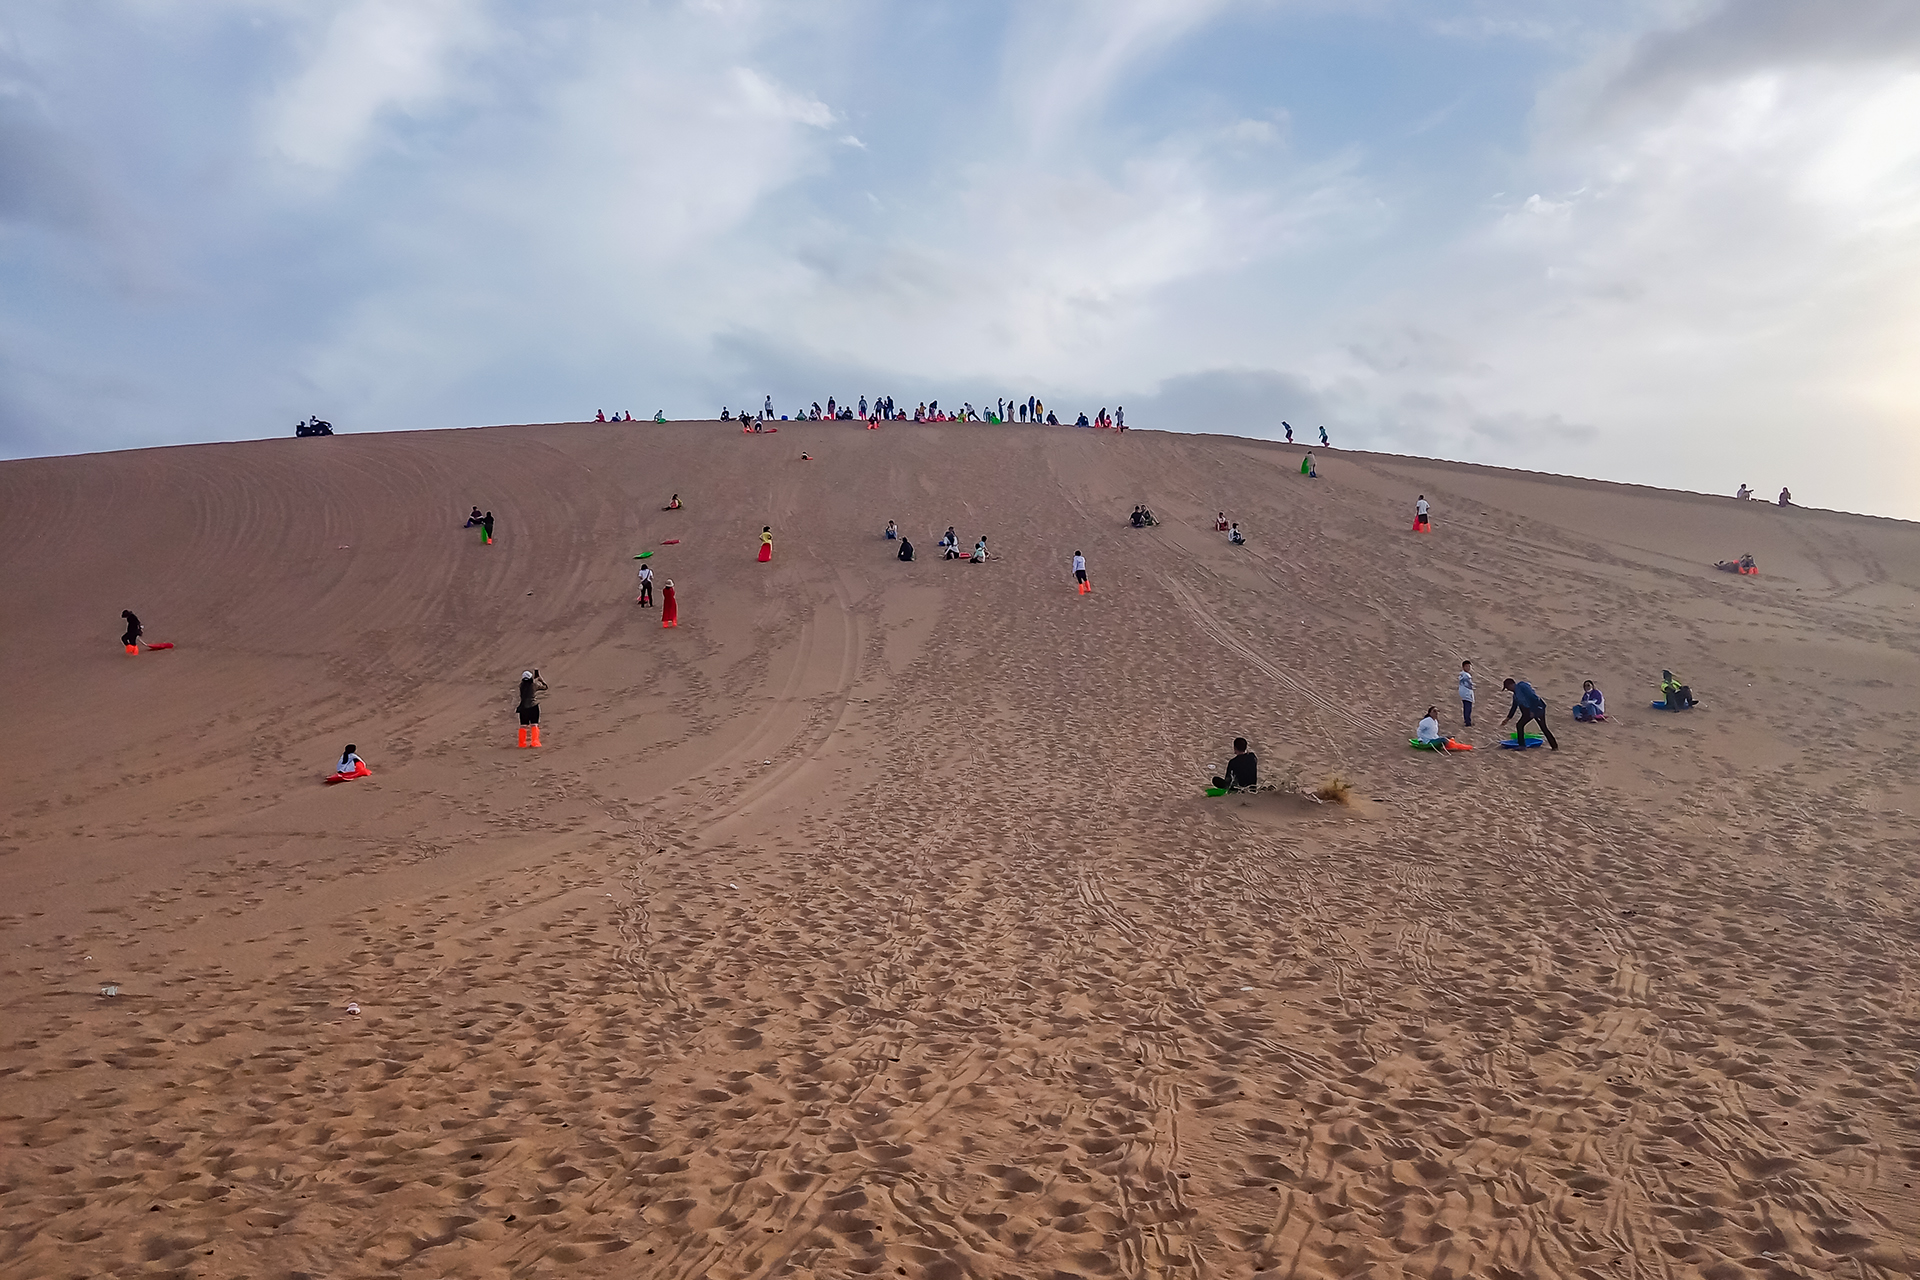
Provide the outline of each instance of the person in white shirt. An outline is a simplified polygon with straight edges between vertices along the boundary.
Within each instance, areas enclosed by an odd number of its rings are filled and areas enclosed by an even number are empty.
[[[1470,660],[1462,662],[1458,680],[1459,695],[1463,708],[1463,722],[1466,727],[1470,727],[1474,701],[1474,691]]]
[[[638,571],[639,593],[635,602],[644,607],[651,607],[653,603],[653,572],[649,565],[643,564]]]
[[[1244,536],[1238,528],[1237,521],[1231,525],[1229,533],[1229,540],[1232,545],[1243,545],[1246,541]]]
[[[1743,483],[1739,487],[1735,496],[1739,500],[1750,500],[1752,496],[1752,491],[1749,486]]]
[[[1415,530],[1430,529],[1429,505],[1423,494],[1418,497],[1416,505],[1416,517]]]
[[[1090,593],[1091,589],[1088,577],[1085,556],[1077,550],[1072,557],[1072,568],[1078,587],[1079,593],[1084,594]]]
[[[357,755],[357,747],[353,744],[348,744],[345,748],[334,772],[335,777],[348,777],[363,776],[368,770],[362,758]]]
[[[1418,725],[1415,736],[1416,740],[1425,743],[1436,743],[1444,745],[1446,737],[1440,730],[1437,720],[1437,707],[1430,706]]]

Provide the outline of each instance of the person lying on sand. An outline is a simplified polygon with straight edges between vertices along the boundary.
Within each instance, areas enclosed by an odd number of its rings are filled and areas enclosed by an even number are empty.
[[[1444,749],[1448,739],[1437,724],[1437,706],[1430,706],[1418,725],[1414,736],[1416,741],[1433,744]]]
[[[1757,572],[1757,563],[1751,553],[1742,555],[1737,561],[1718,561],[1714,566],[1717,570],[1744,574]]]
[[[1230,791],[1254,791],[1257,787],[1257,756],[1248,749],[1248,741],[1243,738],[1236,738],[1233,745],[1235,753],[1227,765],[1224,777],[1217,776],[1212,779],[1212,786]]]

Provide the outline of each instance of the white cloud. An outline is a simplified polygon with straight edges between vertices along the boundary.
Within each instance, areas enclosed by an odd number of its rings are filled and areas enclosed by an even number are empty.
[[[298,164],[321,170],[340,170],[359,158],[383,117],[420,111],[438,102],[454,84],[453,58],[480,43],[486,28],[469,0],[357,0],[336,12],[316,39],[312,55],[297,75],[279,87],[266,107],[263,125],[265,142],[272,151]]]

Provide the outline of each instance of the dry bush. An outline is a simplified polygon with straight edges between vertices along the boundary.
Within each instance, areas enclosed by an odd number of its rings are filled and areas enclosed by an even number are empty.
[[[1353,784],[1340,775],[1333,775],[1319,785],[1313,792],[1314,797],[1323,802],[1350,805],[1352,801]]]

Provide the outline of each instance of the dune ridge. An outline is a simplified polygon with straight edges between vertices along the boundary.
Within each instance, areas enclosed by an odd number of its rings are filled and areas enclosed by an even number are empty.
[[[1007,426],[795,424],[756,438],[709,423],[620,423],[297,439],[0,463],[0,645],[15,674],[0,831],[0,1272],[24,1276],[1688,1276],[1913,1275],[1920,1253],[1920,1015],[1914,875],[1920,842],[1920,525],[1319,448],[1320,479],[1299,477],[1300,448],[1242,439]],[[1239,732],[1272,777],[1352,779],[1354,806],[1200,797]],[[1495,751],[1503,675],[1541,688],[1563,751]],[[549,680],[539,751],[514,747],[513,682],[529,666]],[[638,552],[680,593],[680,628],[633,604]],[[1475,752],[1435,757],[1404,745],[1428,703]],[[126,658],[115,642],[123,606],[178,649]],[[932,544],[948,525],[993,547],[989,565],[940,562]],[[1646,709],[1667,666],[1706,704],[1683,717]],[[319,779],[352,740],[375,776],[331,789]],[[1475,728],[1461,728],[1452,674],[1471,656],[1479,679]],[[1608,724],[1569,721],[1583,677],[1607,691]],[[458,526],[473,502],[499,518],[492,547]],[[891,518],[916,542],[910,565],[878,533]],[[1434,534],[1410,533],[1415,494],[1433,502]],[[1077,595],[1067,561],[1084,550],[1096,590]],[[1211,530],[1220,509],[1249,533],[1238,549]],[[1708,567],[1750,550],[1758,579]],[[1137,501],[1164,523],[1126,527]]]

